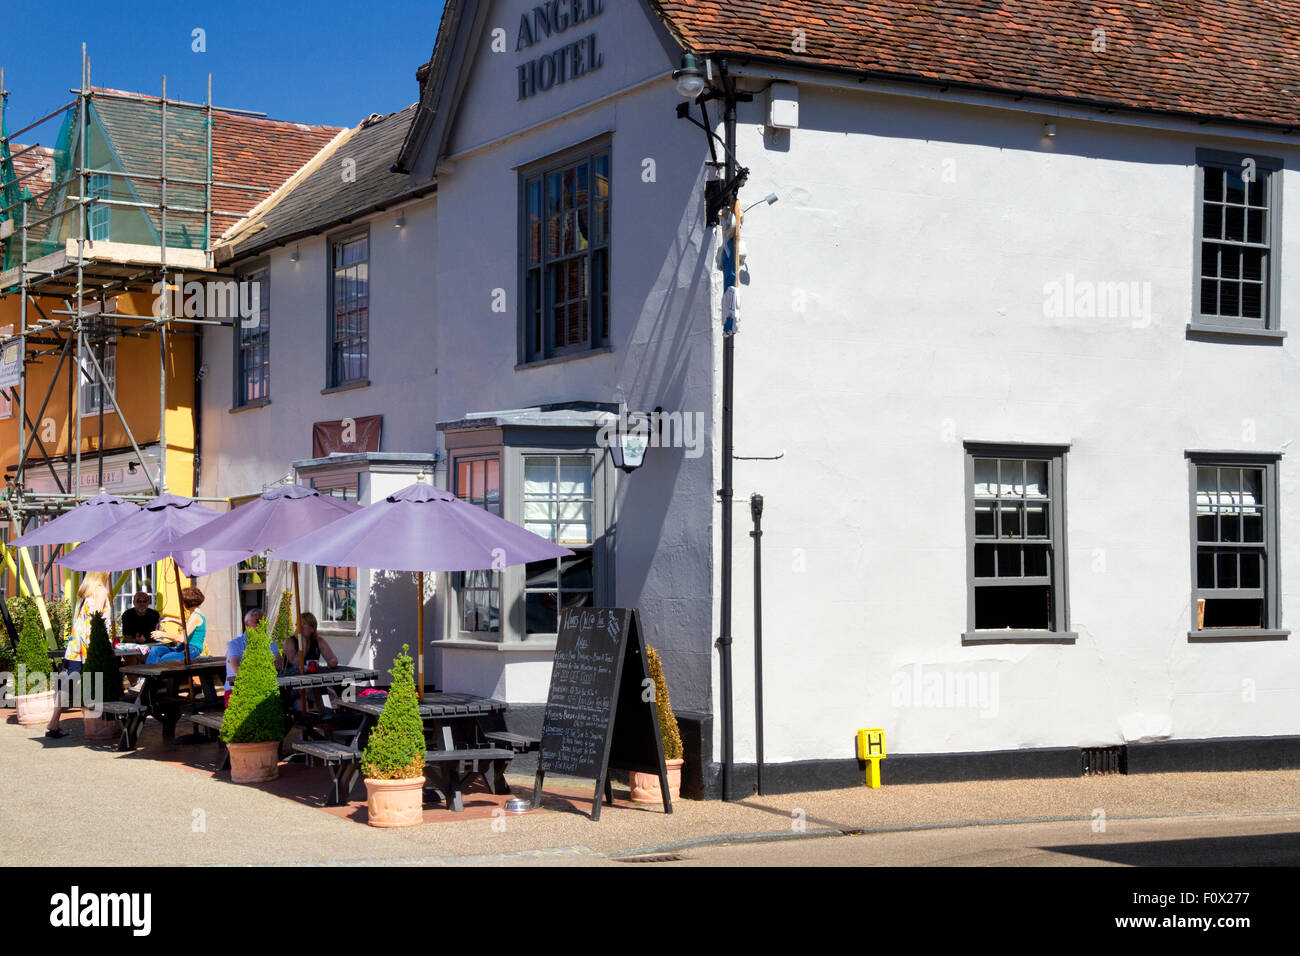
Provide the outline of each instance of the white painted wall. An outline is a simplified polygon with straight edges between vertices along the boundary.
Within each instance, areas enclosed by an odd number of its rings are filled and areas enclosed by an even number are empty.
[[[446,421],[467,413],[561,401],[625,402],[632,410],[662,408],[710,414],[714,354],[708,314],[709,290],[702,217],[703,145],[699,132],[674,118],[677,97],[667,76],[673,67],[638,3],[611,3],[589,26],[599,32],[606,59],[602,70],[517,104],[514,69],[523,54],[480,54],[453,135],[452,173],[439,176],[438,212],[442,242],[438,249],[440,371],[436,380],[438,413]],[[611,131],[612,135],[612,351],[561,363],[517,369],[518,167]],[[665,669],[677,708],[708,709],[713,627],[709,589],[713,467],[708,453],[689,459],[681,450],[663,449],[635,474],[621,477],[618,493],[616,604],[640,608],[650,643],[665,652]],[[545,121],[653,75],[661,77],[649,86],[549,124]],[[519,12],[534,5],[516,2],[495,5],[489,25],[508,24],[512,51]],[[532,666],[500,652],[475,652],[510,664],[464,663],[466,678],[483,683],[482,668]],[[529,700],[545,701],[545,682],[521,676],[515,687],[528,688]],[[495,289],[507,290],[508,310],[503,314],[490,309]],[[646,160],[653,161],[653,181],[645,181]],[[466,654],[447,655],[449,669]],[[474,146],[463,158],[453,150]],[[448,670],[448,687],[459,677]]]
[[[1057,137],[1042,139],[1042,116],[801,84],[801,127],[784,142],[761,133],[762,100],[742,109],[738,153],[751,172],[747,203],[776,191],[781,201],[746,218],[750,273],[737,349],[737,455],[785,458],[736,464],[735,601],[737,760],[753,759],[749,492],[764,493],[767,760],[850,758],[857,727],[884,726],[892,753],[979,751],[1176,738],[1293,733],[1300,672],[1292,641],[1191,644],[1186,449],[1287,450],[1300,425],[1294,347],[1189,341],[1196,147],[1240,146],[1222,138],[1056,117]],[[712,643],[717,629],[716,499],[719,366],[712,242],[702,227],[703,134],[675,118],[670,61],[638,5],[609,2],[598,24],[607,58],[603,71],[517,104],[513,52],[479,57],[435,201],[408,212],[406,232],[374,227],[371,388],[324,397],[324,241],[304,242],[299,264],[273,253],[272,401],[269,409],[229,415],[230,347],[205,347],[203,494],[247,494],[309,452],[311,421],[383,412],[385,451],[426,451],[441,443],[433,423],[480,411],[579,399],[704,413],[713,424],[703,458],[663,449],[618,487],[616,603],[641,608],[651,644],[662,649],[676,707],[718,712]],[[1069,443],[1067,514],[1070,607],[1076,645],[962,647],[967,602],[963,439]],[[613,350],[537,368],[516,368],[518,166],[609,132],[613,151]],[[1072,274],[1079,281],[1151,283],[1152,318],[1045,319],[1044,285]],[[538,700],[546,661],[497,651],[457,655],[443,678],[519,700]],[[988,695],[981,707],[897,706],[892,685],[917,675],[973,675]],[[1300,614],[1290,570],[1300,564],[1296,525],[1300,467],[1284,457],[1280,475],[1284,626]],[[1283,325],[1290,328],[1300,290],[1300,217],[1285,221]],[[1300,209],[1297,150],[1269,143],[1258,152],[1287,157],[1285,208]],[[497,6],[490,21],[514,33],[521,2]],[[507,312],[491,311],[496,289],[507,292]],[[642,180],[646,159],[655,159],[655,181]]]
[[[377,414],[384,415],[381,451],[432,452],[434,448],[435,398],[432,382],[437,365],[436,284],[431,264],[436,243],[435,199],[429,198],[405,207],[405,228],[395,228],[396,211],[389,210],[370,219],[370,387],[321,395],[327,383],[328,249],[326,237],[313,237],[269,252],[271,298],[270,405],[232,413],[234,348],[230,329],[206,331],[202,359],[210,367],[202,389],[202,456],[201,495],[231,497],[260,493],[264,486],[285,476],[292,461],[312,458],[312,423]],[[322,628],[340,660],[369,665],[375,662],[368,610],[369,572],[359,573],[359,636],[351,639]],[[208,576],[202,582],[222,645],[231,633],[233,570]],[[313,592],[315,577],[303,570],[305,610],[321,610]],[[273,562],[270,594],[289,586],[288,574]],[[398,478],[380,478],[373,484],[385,494],[414,479],[403,475],[397,486],[386,487]],[[396,590],[409,589],[414,608],[414,584],[394,582]],[[385,651],[377,662],[386,668],[392,656]],[[300,261],[289,261],[296,248]]]
[[[745,220],[751,278],[737,350],[737,451],[742,455],[787,454],[781,461],[737,463],[737,498],[765,494],[766,759],[773,761],[852,756],[856,728],[884,726],[891,754],[1107,744],[1159,737],[1193,738],[1294,733],[1300,666],[1293,641],[1191,644],[1187,449],[1286,450],[1300,432],[1300,388],[1293,337],[1278,346],[1189,340],[1196,147],[1236,148],[1286,157],[1284,209],[1300,202],[1296,149],[1058,119],[1055,140],[1042,139],[1043,117],[822,89],[802,85],[801,122],[785,151],[766,147],[759,129],[761,103],[742,109],[738,154],[751,171],[749,202],[775,190],[782,200]],[[1072,646],[961,646],[967,611],[963,455],[963,439],[1069,443],[1067,519]],[[1079,281],[1151,283],[1153,318],[1044,318],[1044,285],[1070,273]],[[737,760],[753,760],[751,546],[743,510],[736,532]],[[917,664],[922,674],[968,674],[985,680],[987,707],[895,707],[890,681],[913,682]],[[1300,620],[1294,575],[1300,556],[1300,465],[1291,454],[1280,465],[1283,625]],[[1300,217],[1284,221],[1283,325],[1294,333],[1300,300]]]

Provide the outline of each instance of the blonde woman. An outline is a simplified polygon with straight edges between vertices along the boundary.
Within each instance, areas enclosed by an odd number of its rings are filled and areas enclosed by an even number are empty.
[[[107,616],[110,604],[109,577],[108,572],[87,572],[77,593],[77,602],[74,612],[70,639],[64,653],[65,669],[69,676],[81,674],[89,644],[91,618],[96,612]],[[60,728],[61,706],[56,706],[46,730],[46,737],[57,739],[68,735]]]

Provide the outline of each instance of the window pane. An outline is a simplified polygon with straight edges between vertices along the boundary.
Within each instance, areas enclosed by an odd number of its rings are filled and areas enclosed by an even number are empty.
[[[1044,504],[1029,505],[1026,509],[1026,534],[1030,537],[1048,537],[1048,506]]]
[[[996,531],[993,504],[989,502],[975,502],[975,532],[978,537],[993,537]]]
[[[1203,169],[1204,185],[1204,199],[1216,202],[1222,201],[1223,195],[1223,169],[1216,167],[1207,167]]]
[[[1240,588],[1258,588],[1262,586],[1261,565],[1262,559],[1260,555],[1246,552],[1240,555],[1239,565],[1240,571]]]
[[[1008,460],[1004,459],[999,462],[1000,467],[999,478],[1000,495],[1004,497],[1012,496],[1019,497],[1023,495],[1024,482],[1023,477],[1024,462],[1020,460]]]
[[[1027,470],[1026,493],[1028,497],[1048,497],[1048,463],[1044,461],[1026,461]]]
[[[975,576],[979,578],[990,578],[994,576],[994,545],[988,544],[978,544],[975,548]]]
[[[1221,553],[1216,556],[1216,587],[1221,588],[1238,588],[1237,565],[1237,555],[1233,553]]]
[[[999,578],[1022,576],[1021,557],[1022,548],[1017,545],[996,545],[997,574]]]
[[[1004,503],[1000,506],[1001,528],[1001,538],[1018,538],[1023,536],[1023,525],[1021,509],[1016,506]]]
[[[1049,550],[1047,546],[1029,546],[1024,549],[1024,575],[1031,577],[1043,577],[1048,574],[1049,562]]]
[[[525,463],[524,486],[524,496],[535,497],[539,496],[554,497],[557,490],[557,467],[554,459],[548,458],[526,458]]]
[[[1197,584],[1198,588],[1210,589],[1214,588],[1214,561],[1213,554],[1207,551],[1199,551],[1197,557]]]
[[[974,459],[974,495],[979,496],[993,496],[997,494],[997,461],[992,459]]]

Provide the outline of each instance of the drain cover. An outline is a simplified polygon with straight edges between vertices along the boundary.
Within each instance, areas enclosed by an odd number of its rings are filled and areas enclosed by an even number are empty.
[[[684,860],[681,855],[671,854],[663,854],[629,857],[622,857],[616,858],[618,862],[635,863],[655,863],[674,862]]]

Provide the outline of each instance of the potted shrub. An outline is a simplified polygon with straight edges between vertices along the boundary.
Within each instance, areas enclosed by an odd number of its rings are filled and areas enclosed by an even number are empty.
[[[96,613],[90,618],[90,637],[82,675],[82,701],[86,701],[86,688],[93,686],[92,681],[99,681],[102,695],[100,703],[120,700],[122,695],[122,679],[117,658],[102,614]],[[85,736],[89,739],[107,739],[115,737],[118,732],[117,721],[111,718],[107,719],[93,715],[83,708],[83,724]]]
[[[286,732],[284,715],[274,662],[270,649],[269,621],[264,619],[248,631],[247,646],[236,676],[220,730],[220,738],[229,749],[232,781],[241,783],[271,780],[278,776],[279,747]]]
[[[650,675],[654,682],[656,707],[670,795],[674,799],[680,799],[681,773],[684,764],[683,747],[676,718],[673,712],[659,656],[653,648],[647,648],[647,656]],[[637,802],[661,802],[662,798],[658,774],[632,771],[630,775],[631,799]]]
[[[47,724],[52,717],[55,703],[55,691],[51,684],[52,664],[43,630],[38,620],[28,618],[24,624],[15,658],[15,698],[18,722],[24,725]]]
[[[413,663],[405,643],[390,672],[392,683],[380,717],[369,738],[361,759],[361,767],[367,790],[368,824],[379,827],[417,826],[421,822],[426,748],[413,675]]]

